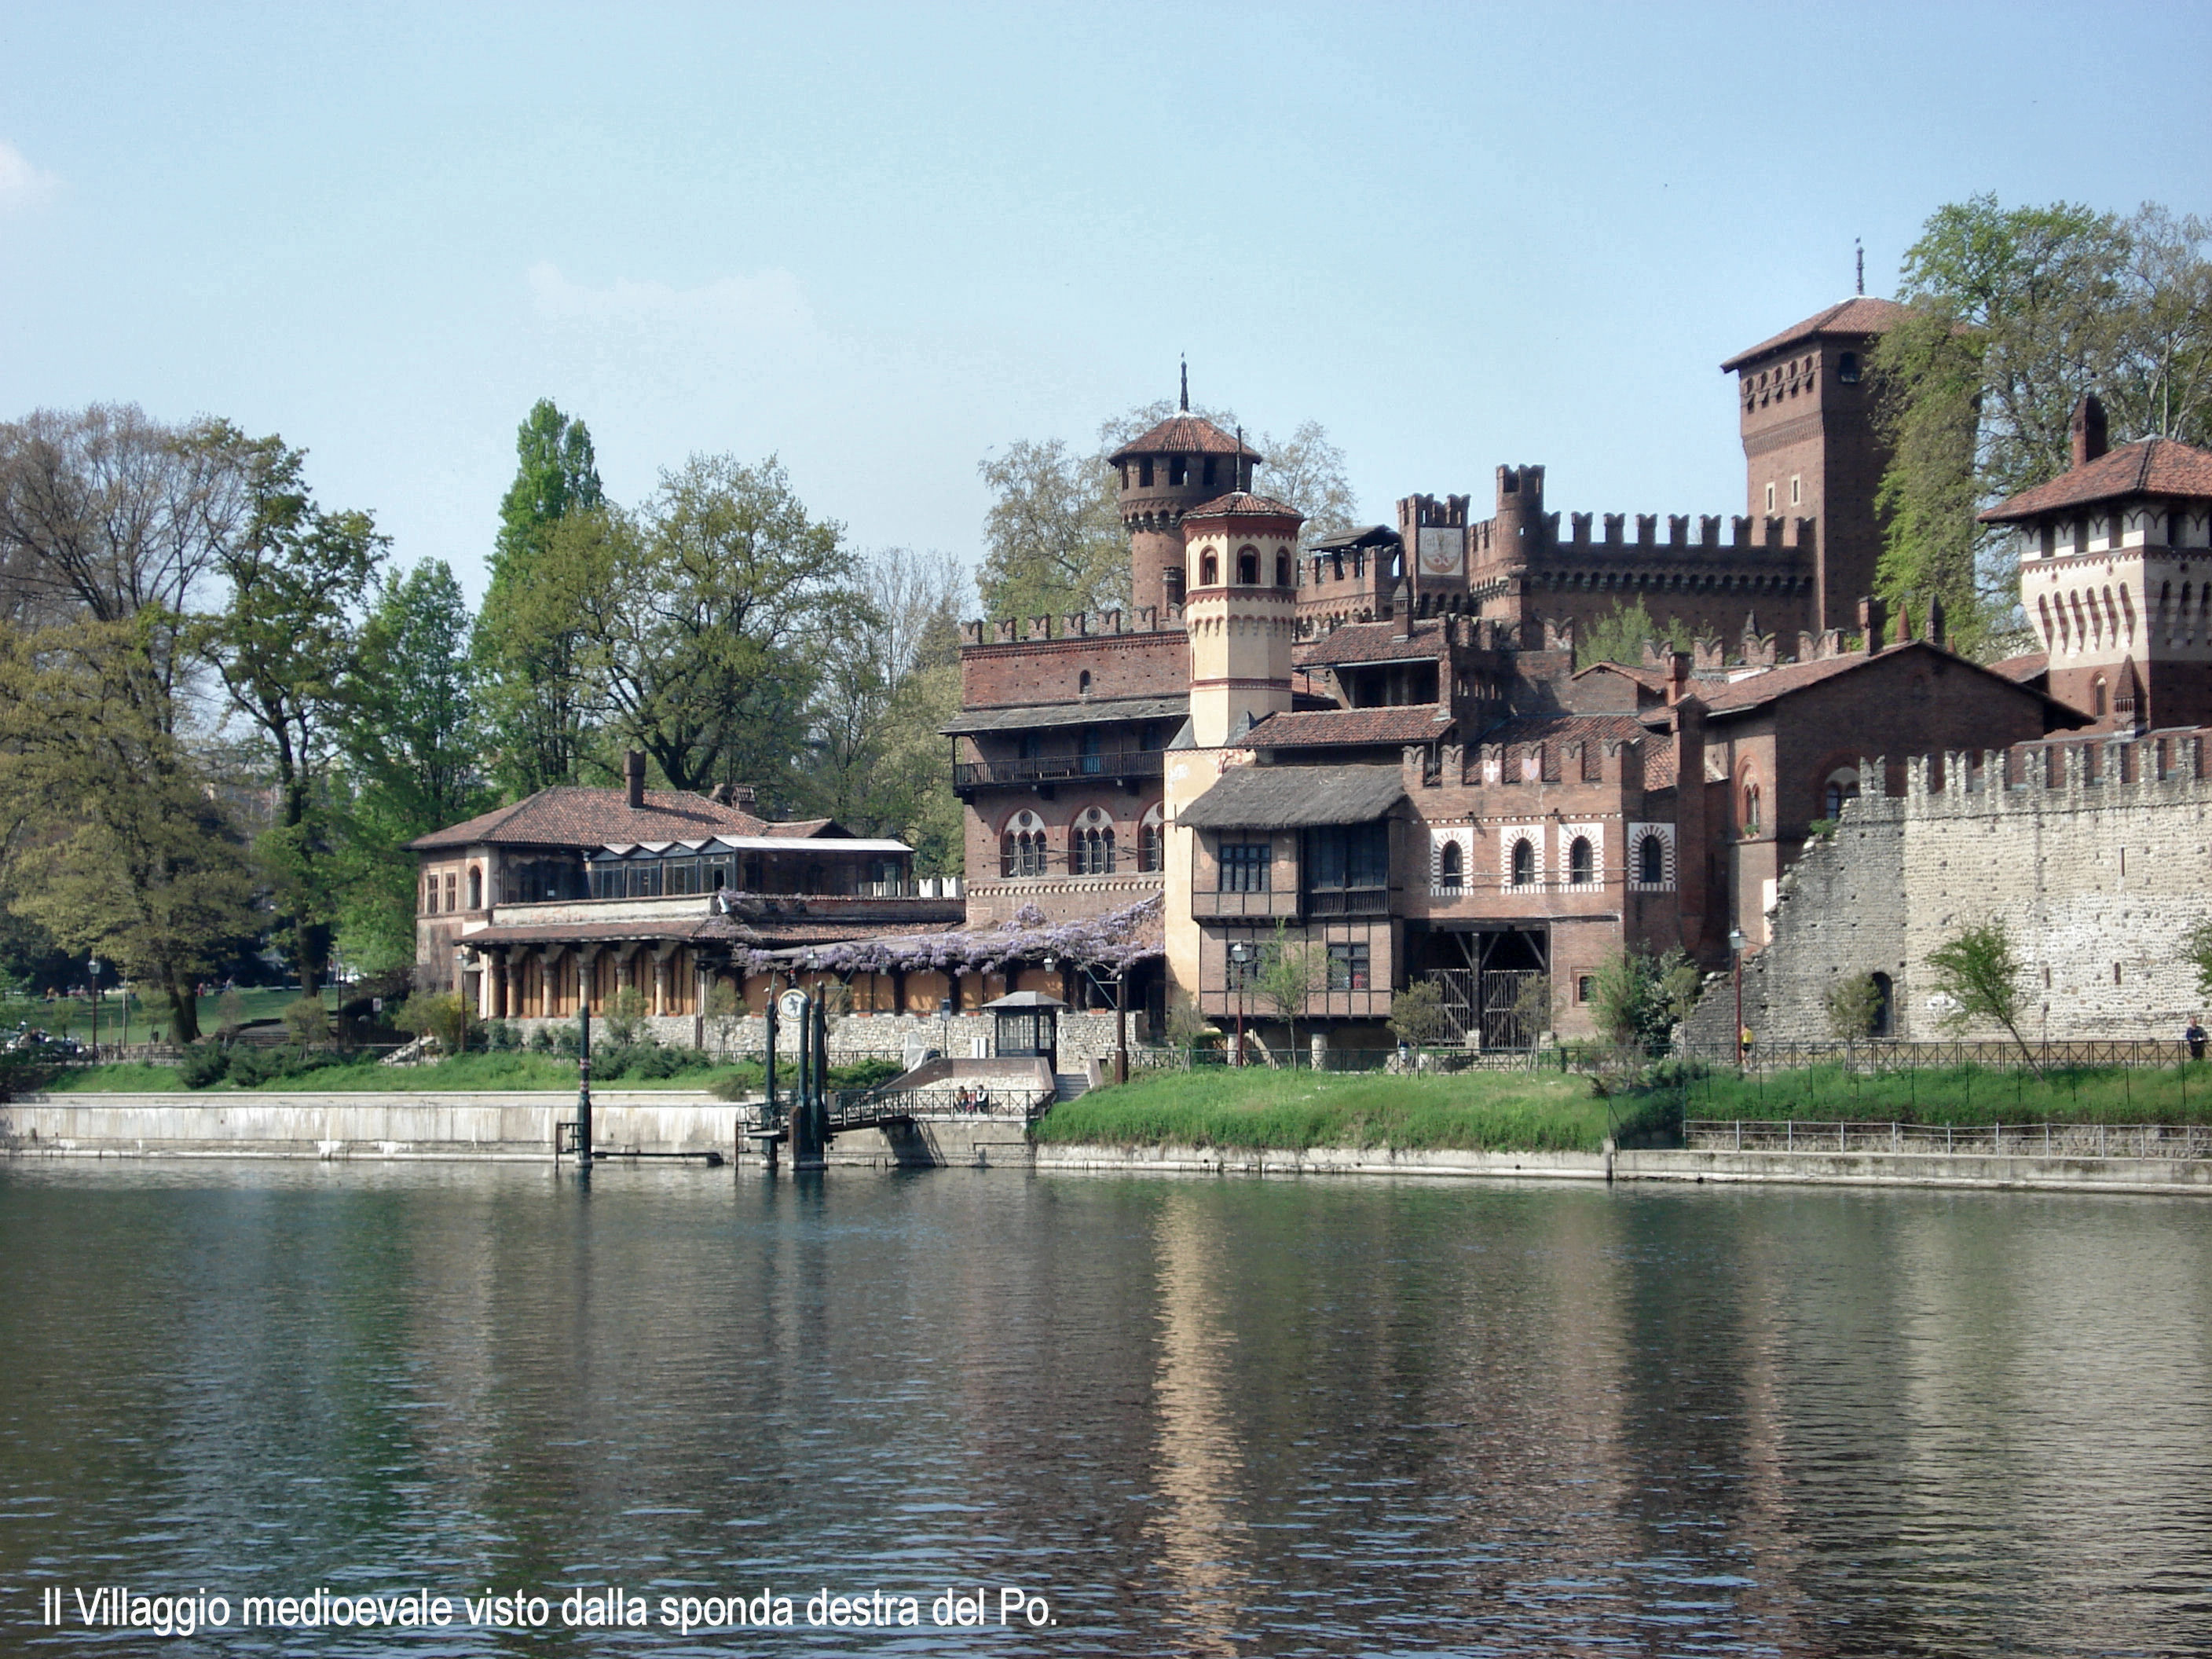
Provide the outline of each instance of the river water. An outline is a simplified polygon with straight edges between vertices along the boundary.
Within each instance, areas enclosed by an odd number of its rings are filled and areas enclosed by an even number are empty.
[[[2212,1651],[2212,1207],[2201,1200],[1940,1193],[836,1171],[802,1182],[684,1168],[602,1169],[589,1195],[541,1167],[474,1165],[16,1164],[0,1167],[0,1650],[419,1655],[503,1652],[1146,1654],[2154,1654]],[[617,1585],[657,1622],[663,1597],[790,1595],[794,1629],[565,1631],[559,1601],[581,1586]],[[41,1626],[42,1590],[226,1595],[233,1622],[187,1640]],[[243,1596],[313,1594],[426,1591],[454,1603],[441,1630],[237,1627]],[[920,1627],[808,1629],[805,1601],[817,1593],[915,1597]],[[530,1636],[469,1628],[464,1601],[489,1589],[544,1596],[545,1628]],[[984,1628],[933,1627],[933,1599],[983,1590]]]

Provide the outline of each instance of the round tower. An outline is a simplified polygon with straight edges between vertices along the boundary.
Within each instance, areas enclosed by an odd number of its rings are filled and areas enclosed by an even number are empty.
[[[1118,470],[1117,489],[1121,516],[1130,534],[1133,605],[1158,608],[1162,622],[1183,605],[1189,580],[1181,525],[1188,513],[1228,493],[1249,489],[1253,467],[1263,459],[1254,450],[1188,410],[1186,377],[1179,411],[1110,454],[1108,461]]]
[[[1204,749],[1230,745],[1261,719],[1291,708],[1291,648],[1297,628],[1297,558],[1301,514],[1280,501],[1237,490],[1182,514],[1180,559],[1192,578],[1183,607],[1190,656],[1190,714],[1194,743]]]

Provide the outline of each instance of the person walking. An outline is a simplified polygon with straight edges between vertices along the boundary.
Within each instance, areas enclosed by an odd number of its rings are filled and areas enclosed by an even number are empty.
[[[2191,1060],[2200,1061],[2205,1057],[2207,1034],[2201,1023],[2201,1015],[2192,1014],[2184,1034],[2184,1039],[2187,1044]]]

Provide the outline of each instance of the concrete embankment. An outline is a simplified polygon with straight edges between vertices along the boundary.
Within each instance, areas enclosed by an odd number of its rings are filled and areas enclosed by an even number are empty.
[[[428,1095],[400,1092],[53,1095],[0,1106],[0,1154],[20,1157],[377,1158],[404,1159],[550,1160],[556,1125],[575,1119],[578,1102],[573,1091]],[[759,1164],[758,1146],[740,1135],[752,1109],[691,1091],[608,1089],[594,1091],[594,1144],[602,1153],[705,1154]],[[1025,1164],[1030,1154],[1021,1116],[948,1111],[890,1129],[841,1132],[827,1151],[828,1164],[858,1167]]]
[[[198,1095],[52,1095],[0,1106],[0,1149],[14,1156],[372,1158],[550,1159],[556,1124],[576,1117],[574,1093],[301,1093]],[[693,1091],[610,1091],[594,1092],[595,1143],[603,1149],[733,1155],[740,1108]]]
[[[1036,1167],[1042,1170],[1282,1176],[1341,1174],[1633,1182],[1741,1182],[2090,1191],[2212,1196],[2212,1160],[2170,1158],[2116,1158],[1654,1150],[1595,1153],[1326,1148],[1286,1151],[1182,1146],[1046,1145],[1036,1150]]]

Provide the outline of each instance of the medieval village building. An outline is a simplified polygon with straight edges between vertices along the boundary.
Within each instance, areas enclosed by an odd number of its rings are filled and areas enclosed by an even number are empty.
[[[739,804],[664,792],[557,790],[423,840],[422,974],[468,985],[486,1016],[562,1018],[585,983],[595,1006],[635,984],[665,1015],[693,1012],[719,975],[757,1009],[777,975],[839,978],[856,1013],[951,1014],[1018,988],[1094,1008],[1121,1001],[1159,1029],[1171,1000],[1286,1037],[1253,981],[1266,947],[1281,939],[1310,951],[1319,977],[1298,1023],[1330,1046],[1384,1046],[1393,994],[1421,979],[1440,985],[1455,1040],[1493,1047],[1590,1032],[1592,976],[1622,949],[1681,950],[1708,969],[1765,947],[1792,866],[1863,790],[1901,793],[1911,755],[2004,749],[2094,723],[2203,719],[2212,459],[2170,443],[2102,451],[2093,428],[2070,474],[1988,515],[2023,527],[2024,588],[2048,653],[1985,668],[1949,650],[1941,610],[1893,617],[1869,593],[1880,544],[1873,499],[1884,463],[1864,367],[1897,307],[1862,298],[1832,307],[1731,359],[1751,511],[1736,517],[1547,512],[1540,466],[1497,468],[1490,517],[1474,520],[1467,495],[1407,496],[1389,525],[1301,543],[1302,518],[1255,477],[1265,458],[1185,407],[1110,456],[1131,549],[1130,609],[966,623],[951,780],[965,811],[965,882],[916,883],[903,845],[848,836],[837,825],[763,823]],[[1694,650],[1578,665],[1577,631],[1636,600],[1697,630]]]

